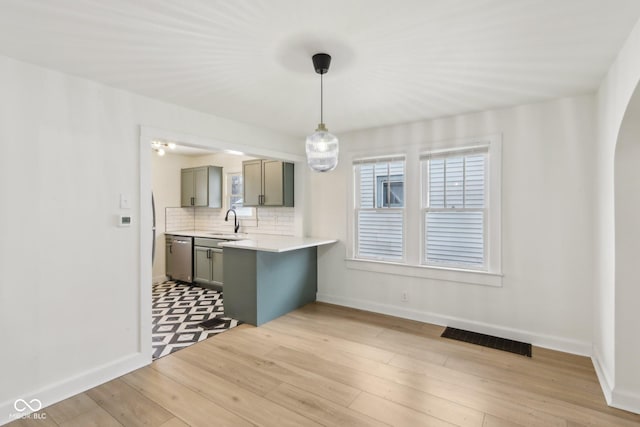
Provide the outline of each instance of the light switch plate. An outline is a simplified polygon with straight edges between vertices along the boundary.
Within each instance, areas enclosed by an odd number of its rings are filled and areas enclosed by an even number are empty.
[[[123,209],[129,209],[131,208],[130,203],[130,199],[128,195],[123,193],[121,193],[120,196],[120,208]]]

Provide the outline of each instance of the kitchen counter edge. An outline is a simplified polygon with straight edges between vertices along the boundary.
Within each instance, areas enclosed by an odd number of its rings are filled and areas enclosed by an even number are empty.
[[[231,248],[271,252],[284,252],[336,243],[337,239],[327,239],[311,237],[299,237],[275,236],[273,237],[269,236],[242,240],[225,242],[220,244],[223,248],[227,247]]]
[[[284,252],[335,243],[339,240],[335,239],[308,237],[299,237],[271,235],[261,235],[251,234],[246,235],[239,239],[220,243],[221,247],[271,252]],[[216,239],[214,232],[206,231],[199,231],[173,231],[163,233],[166,235],[173,235]]]

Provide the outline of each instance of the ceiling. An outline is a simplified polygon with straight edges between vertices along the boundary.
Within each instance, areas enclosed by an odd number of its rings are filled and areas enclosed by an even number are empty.
[[[176,145],[174,149],[165,149],[166,154],[174,154],[186,156],[195,157],[204,155],[208,155],[216,152],[215,150],[209,149],[199,148],[186,145]]]
[[[313,70],[310,55],[323,51],[333,56],[330,72],[325,77],[325,122],[333,133],[488,109],[595,91],[640,15],[640,1],[636,0],[289,0],[1,0],[0,5],[0,54],[70,73],[144,95],[232,119],[275,129],[300,137],[313,131],[319,121],[319,77]]]

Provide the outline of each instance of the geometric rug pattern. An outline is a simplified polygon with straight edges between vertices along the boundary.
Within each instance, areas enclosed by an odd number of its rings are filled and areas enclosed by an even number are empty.
[[[223,332],[238,325],[238,321],[224,316],[222,292],[220,292],[173,281],[167,281],[163,283],[152,284],[152,334],[153,360],[162,357]],[[198,325],[203,322],[217,317],[222,320],[221,324],[209,329],[205,329]]]

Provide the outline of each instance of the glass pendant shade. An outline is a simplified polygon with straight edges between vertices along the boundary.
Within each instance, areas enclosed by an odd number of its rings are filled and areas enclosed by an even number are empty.
[[[306,138],[306,145],[307,165],[313,170],[319,172],[329,172],[336,168],[338,161],[339,145],[338,138],[329,132],[323,123],[320,123],[314,133]]]
[[[310,169],[317,172],[329,172],[336,168],[338,161],[338,138],[329,132],[324,123],[323,116],[323,75],[329,71],[331,60],[331,56],[325,53],[318,53],[312,56],[313,65],[316,73],[320,74],[320,122],[315,132],[306,138],[306,147],[307,163]]]

